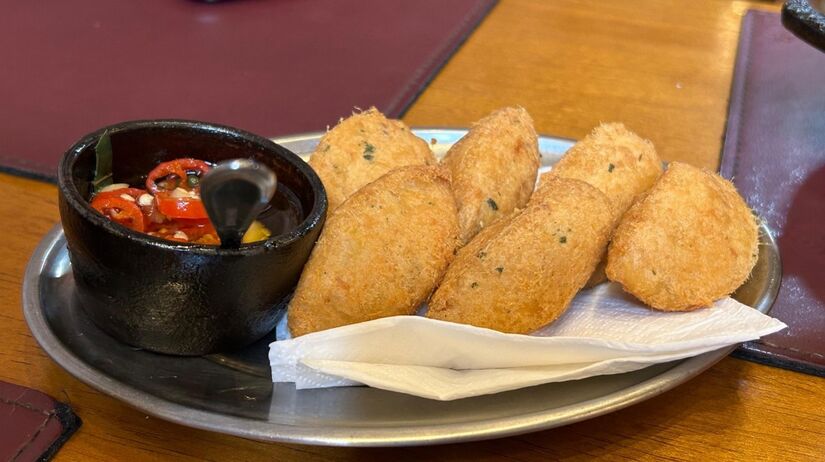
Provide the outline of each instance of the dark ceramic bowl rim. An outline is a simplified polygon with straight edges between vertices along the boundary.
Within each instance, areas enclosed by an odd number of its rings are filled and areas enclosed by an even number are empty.
[[[101,128],[84,136],[65,152],[58,166],[58,187],[69,205],[77,211],[83,218],[117,236],[152,246],[174,251],[184,251],[202,255],[242,256],[256,254],[268,248],[280,248],[291,244],[307,235],[324,217],[327,207],[327,199],[325,190],[320,179],[312,168],[298,156],[282,146],[283,152],[270,149],[279,145],[268,139],[237,128],[205,122],[181,119],[151,119],[126,121]],[[73,179],[72,168],[81,152],[96,143],[100,136],[108,130],[112,133],[119,131],[150,128],[156,127],[182,128],[202,132],[218,133],[245,140],[260,145],[296,168],[307,180],[314,193],[314,200],[311,209],[304,220],[292,231],[271,237],[264,241],[251,244],[246,244],[237,249],[224,249],[214,245],[182,243],[166,240],[135,231],[113,222],[94,210],[86,199],[82,197]]]

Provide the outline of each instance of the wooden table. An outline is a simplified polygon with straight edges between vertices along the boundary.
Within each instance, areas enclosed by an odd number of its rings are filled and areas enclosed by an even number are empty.
[[[700,460],[825,460],[825,379],[727,358],[690,382],[649,401],[612,414],[567,427],[500,440],[435,447],[395,449],[329,448],[255,442],[174,425],[145,415],[78,382],[50,360],[31,337],[20,310],[20,294],[24,265],[41,237],[58,219],[56,192],[52,185],[0,174],[0,282],[0,379],[42,390],[71,404],[84,421],[83,427],[59,452],[56,460],[312,460],[552,460],[631,459]],[[497,107],[518,104],[530,110],[539,132],[578,139],[601,121],[620,121],[654,142],[662,158],[715,168],[718,163],[741,15],[749,6],[777,10],[779,5],[731,1],[612,1],[502,0],[404,117],[410,125],[465,126]]]

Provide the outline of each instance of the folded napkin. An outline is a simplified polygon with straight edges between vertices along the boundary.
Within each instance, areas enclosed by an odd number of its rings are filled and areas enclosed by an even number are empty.
[[[730,298],[719,300],[712,307],[684,313],[667,313],[650,310],[612,284],[603,284],[593,289],[583,291],[573,300],[567,312],[555,322],[530,335],[507,334],[487,329],[412,316],[395,316],[314,333],[293,339],[289,339],[284,319],[278,328],[278,341],[271,344],[269,356],[273,382],[294,382],[299,389],[365,384],[374,387],[437,400],[450,400],[516,389],[541,384],[637,370],[652,364],[685,358],[757,338],[786,328],[784,324]]]

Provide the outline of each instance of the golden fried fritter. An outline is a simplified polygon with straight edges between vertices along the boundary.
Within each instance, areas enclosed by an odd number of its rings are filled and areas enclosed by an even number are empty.
[[[526,204],[533,190],[540,161],[536,134],[531,117],[524,108],[505,108],[493,112],[473,125],[469,132],[449,150],[441,162],[451,170],[453,190],[458,206],[462,242],[466,243],[485,226],[507,215]]]
[[[341,205],[328,220],[302,274],[288,311],[288,322],[292,335],[298,336],[312,332],[388,316],[413,314],[431,293],[452,259],[458,243],[457,211],[446,172],[439,166],[415,166],[396,169],[360,189]]]
[[[434,165],[436,161],[427,143],[413,134],[407,126],[400,121],[388,119],[374,107],[340,121],[335,127],[324,135],[309,159],[309,163],[318,174],[327,192],[330,213],[348,197],[357,190],[395,168],[412,165]]]
[[[662,173],[662,163],[658,156],[652,143],[631,132],[622,123],[609,123],[598,126],[587,136],[570,148],[552,170],[550,174],[584,181],[597,188],[608,197],[617,217],[621,217],[639,195],[650,189]]]
[[[550,174],[585,181],[605,193],[612,205],[617,223],[625,212],[637,198],[651,188],[662,173],[662,164],[651,142],[640,137],[629,130],[621,123],[607,123],[596,127],[591,133],[568,150],[562,158],[553,168]],[[592,287],[607,280],[604,270],[605,262],[601,261],[585,287]]]
[[[428,317],[514,333],[529,333],[553,321],[563,313],[571,300],[588,279],[603,252],[612,229],[613,215],[607,198],[598,190],[584,182],[556,177],[545,181],[524,210],[519,211],[481,231],[470,243],[459,251],[429,303]]]
[[[609,248],[606,271],[609,279],[622,285],[624,289],[651,307],[666,311],[686,311],[705,306],[737,289],[748,277],[756,261],[758,253],[758,231],[755,218],[749,208],[731,183],[714,174],[686,164],[673,162],[651,191],[628,210],[616,230]]]

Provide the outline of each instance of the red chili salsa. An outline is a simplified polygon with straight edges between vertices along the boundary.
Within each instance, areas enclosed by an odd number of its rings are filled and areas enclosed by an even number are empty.
[[[211,169],[211,165],[204,161],[192,158],[181,158],[159,164],[149,173],[145,182],[145,189],[134,188],[124,183],[113,184],[102,189],[92,197],[90,205],[99,212],[113,221],[134,230],[172,241],[191,243],[219,245],[220,241],[209,219],[200,197],[200,179]],[[270,237],[270,232],[263,224],[256,220],[244,236],[243,243],[251,243]]]

